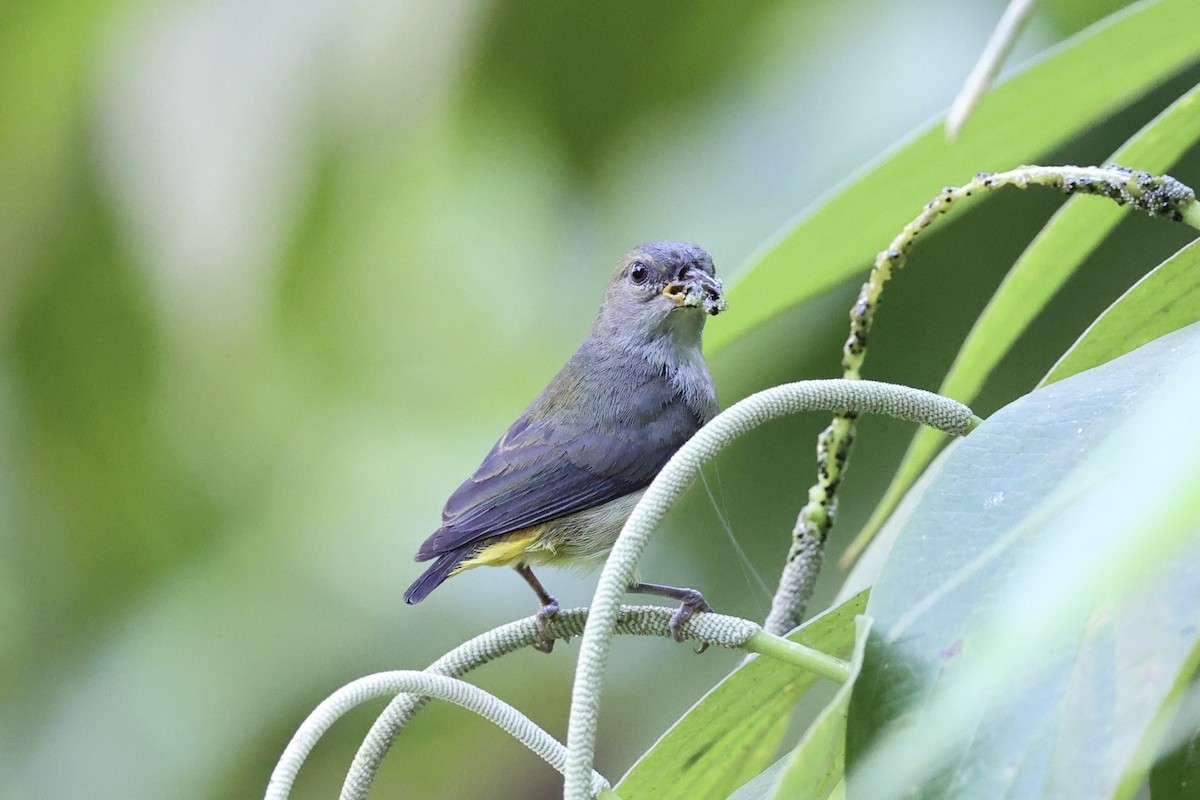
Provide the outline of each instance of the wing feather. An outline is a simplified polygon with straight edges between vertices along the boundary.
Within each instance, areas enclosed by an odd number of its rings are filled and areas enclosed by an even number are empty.
[[[422,562],[488,537],[500,535],[536,525],[614,500],[647,486],[675,451],[698,429],[708,415],[697,415],[680,396],[662,392],[644,394],[649,402],[627,407],[622,424],[585,426],[573,420],[534,419],[529,409],[491,450],[473,476],[453,492],[444,509],[442,526],[421,546],[416,559]]]

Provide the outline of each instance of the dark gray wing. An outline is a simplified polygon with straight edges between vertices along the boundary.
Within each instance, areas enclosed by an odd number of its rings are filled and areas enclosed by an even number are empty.
[[[614,500],[648,485],[674,452],[698,429],[702,420],[677,397],[656,406],[653,414],[633,414],[623,426],[586,427],[574,421],[533,420],[527,411],[492,449],[474,475],[455,491],[444,508],[442,526],[419,548],[417,561],[425,561],[479,540],[529,527]]]

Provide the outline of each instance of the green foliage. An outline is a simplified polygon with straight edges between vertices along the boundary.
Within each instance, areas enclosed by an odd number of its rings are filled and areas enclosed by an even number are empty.
[[[774,659],[759,656],[742,665],[708,693],[673,726],[646,755],[633,766],[616,788],[623,800],[686,798],[723,798],[770,763],[784,735],[796,701],[816,684],[816,676]],[[806,623],[788,638],[839,657],[849,656],[854,640],[854,619],[866,606],[865,593]]]
[[[1065,353],[1043,381],[1043,385],[1062,379],[1107,362],[1157,338],[1200,320],[1200,247],[1194,242],[1156,267],[1104,312],[1074,346]]]
[[[816,718],[785,762],[769,796],[773,800],[804,797],[816,800],[843,796],[845,791],[845,741],[850,699],[863,662],[863,649],[866,644],[871,622],[868,617],[859,617],[851,679],[841,686],[833,699]]]

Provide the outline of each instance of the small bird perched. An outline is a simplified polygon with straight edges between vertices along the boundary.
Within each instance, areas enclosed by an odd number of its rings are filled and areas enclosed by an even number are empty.
[[[479,566],[513,566],[537,593],[543,624],[559,607],[532,572],[532,565],[600,566],[642,493],[677,449],[719,411],[714,387],[700,349],[705,316],[719,314],[726,306],[710,255],[697,245],[651,241],[632,250],[619,262],[594,325],[582,345],[489,452],[476,472],[451,495],[443,511],[442,526],[419,547],[416,561],[436,560],[405,593],[406,603],[417,604],[451,575]],[[670,622],[677,640],[683,622],[697,611],[711,610],[697,590],[635,582],[628,590],[675,598],[682,603]],[[549,637],[541,648],[548,652],[553,643]]]

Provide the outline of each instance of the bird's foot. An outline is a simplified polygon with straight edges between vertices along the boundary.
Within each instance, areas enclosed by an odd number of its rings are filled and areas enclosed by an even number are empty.
[[[669,629],[673,638],[678,642],[684,642],[682,627],[695,613],[714,611],[700,592],[695,589],[637,582],[633,582],[628,588],[630,592],[656,595],[678,600],[681,604],[671,617],[669,623]],[[695,653],[702,653],[710,646],[707,642],[701,642]]]
[[[536,618],[544,636],[543,640],[534,643],[533,647],[539,651],[548,654],[552,652],[555,641],[555,637],[550,627],[550,622],[561,608],[553,597],[549,597],[549,602],[542,605],[537,613]]]
[[[680,598],[681,604],[671,617],[669,623],[669,628],[674,639],[678,642],[684,642],[682,627],[695,613],[713,611],[712,607],[708,604],[701,593],[694,589],[687,589],[685,594]],[[703,653],[709,646],[709,642],[701,642],[694,652],[698,654]]]

